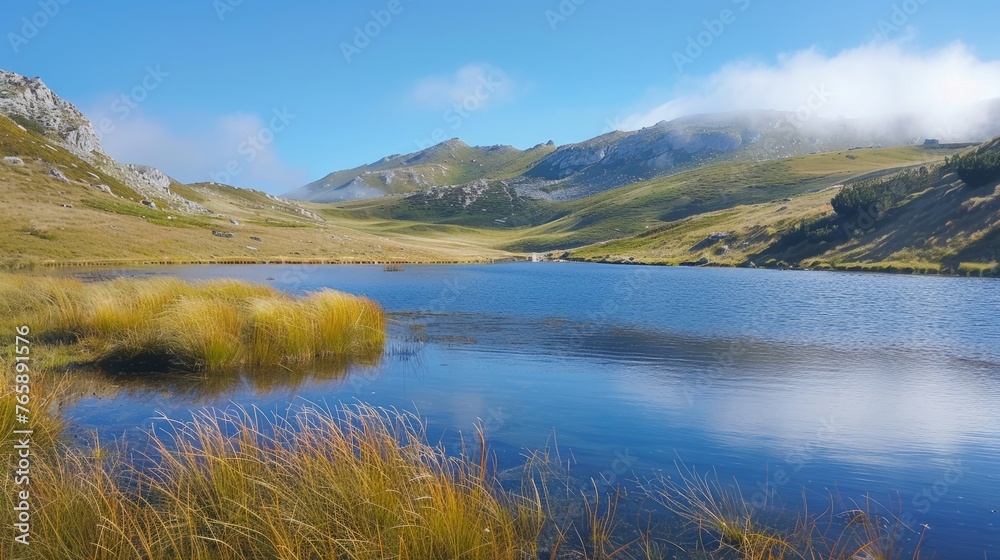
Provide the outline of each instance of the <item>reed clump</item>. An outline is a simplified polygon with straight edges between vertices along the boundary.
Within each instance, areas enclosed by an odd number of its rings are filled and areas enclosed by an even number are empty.
[[[31,276],[4,274],[0,280],[0,309],[8,326],[27,323],[44,341],[74,343],[95,361],[116,369],[165,370],[170,369],[207,370],[303,363],[317,359],[333,358],[372,362],[381,354],[385,341],[385,317],[380,307],[371,300],[326,289],[297,298],[266,286],[231,280],[188,283],[174,278],[128,279],[89,283],[70,278]]]
[[[430,558],[507,559],[535,558],[543,511],[537,492],[502,492],[480,461],[447,455],[441,447],[429,444],[422,425],[414,416],[360,405],[332,411],[305,407],[286,417],[264,419],[259,411],[203,412],[186,423],[174,422],[167,432],[154,434],[142,469],[121,454],[67,449],[39,461],[33,495],[38,510],[31,529],[36,536],[31,546],[15,550],[24,558],[204,559],[287,558],[425,559]],[[8,538],[4,558],[15,552]],[[10,503],[4,503],[0,517],[8,515]],[[6,491],[0,501],[10,501]]]
[[[913,560],[919,560],[923,533],[916,533],[889,510],[867,496],[861,503],[846,503],[838,497],[830,497],[829,508],[817,515],[811,515],[807,506],[794,516],[782,515],[768,496],[762,504],[746,499],[737,484],[723,485],[714,473],[702,474],[679,466],[677,479],[659,478],[645,488],[646,494],[654,501],[664,506],[685,521],[693,534],[679,548],[689,555],[713,559],[769,560],[898,560],[904,557],[901,540],[908,531],[917,537],[917,543],[910,556]]]

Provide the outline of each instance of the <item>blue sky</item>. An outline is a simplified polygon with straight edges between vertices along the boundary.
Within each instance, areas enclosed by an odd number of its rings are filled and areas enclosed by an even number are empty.
[[[175,0],[169,3],[67,0],[9,0],[5,5],[0,68],[42,78],[55,92],[77,105],[96,123],[109,153],[126,161],[155,165],[183,181],[218,179],[279,194],[335,170],[357,166],[390,154],[413,152],[437,140],[458,137],[473,145],[510,144],[523,149],[552,139],[558,144],[577,142],[617,128],[637,128],[686,113],[751,108],[795,110],[815,105],[817,92],[831,93],[815,110],[829,116],[865,116],[899,107],[913,112],[1000,96],[1000,45],[994,32],[1000,9],[995,2],[924,0],[814,2],[747,0],[693,2],[577,0],[516,0],[477,3],[377,0],[351,2],[232,0]]]

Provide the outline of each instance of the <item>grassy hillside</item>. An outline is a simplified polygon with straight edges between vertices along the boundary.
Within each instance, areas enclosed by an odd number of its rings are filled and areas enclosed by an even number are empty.
[[[141,195],[36,133],[25,131],[6,118],[0,118],[0,157],[19,156],[25,164],[0,163],[0,266],[15,267],[43,264],[71,264],[289,261],[294,262],[467,262],[509,257],[508,253],[485,246],[482,242],[439,237],[429,239],[407,234],[365,233],[315,215],[319,206],[293,203],[259,192],[212,184],[172,185],[171,191],[205,206],[211,214],[193,214],[170,209],[168,201],[154,199],[157,209],[143,205]],[[55,168],[66,175],[64,181],[49,172]],[[107,185],[107,192],[94,185]]]
[[[399,220],[445,224],[496,230],[494,237],[503,248],[519,252],[570,248],[637,234],[687,217],[723,209],[781,200],[831,187],[856,178],[942,159],[953,151],[930,150],[915,147],[848,151],[757,163],[718,163],[664,178],[638,183],[572,202],[559,203],[523,198],[504,181],[482,182],[456,187],[427,190],[408,195],[337,204],[324,215],[344,219]]]
[[[540,227],[508,248],[538,251],[561,247],[573,247],[636,234],[688,217],[729,208],[782,200],[831,187],[860,176],[941,159],[945,154],[920,148],[893,148],[830,153],[757,163],[724,163],[711,165],[668,177],[631,185],[565,204],[566,213],[564,217]]]
[[[561,205],[523,197],[506,181],[477,181],[465,185],[453,187],[437,187],[416,192],[403,196],[390,197],[342,203],[326,210],[326,214],[334,217],[373,218],[385,220],[399,220],[500,230],[506,230],[534,226],[548,222],[567,212]]]
[[[997,180],[982,186],[972,186],[961,180],[954,165],[936,164],[914,171],[863,183],[893,187],[893,198],[886,199],[884,208],[868,208],[854,215],[836,213],[830,201],[843,189],[839,187],[775,202],[740,206],[702,214],[674,222],[629,238],[597,243],[571,252],[571,258],[596,261],[678,264],[753,265],[912,272],[943,272],[975,275],[996,274],[1000,253],[1000,187]],[[998,144],[990,144],[986,150],[1000,150]]]
[[[46,173],[53,169],[60,171],[68,178],[81,183],[94,185],[105,184],[116,196],[137,202],[142,199],[140,195],[117,179],[105,173],[80,158],[58,146],[55,142],[44,136],[44,129],[40,125],[22,117],[18,119],[28,125],[31,129],[20,125],[0,114],[0,157],[17,157],[27,162],[46,163]],[[29,176],[23,172],[22,177]]]

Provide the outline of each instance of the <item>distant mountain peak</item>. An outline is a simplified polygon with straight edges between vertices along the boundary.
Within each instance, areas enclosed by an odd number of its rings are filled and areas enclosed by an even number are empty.
[[[318,202],[331,202],[373,197],[443,186],[452,186],[484,179],[505,179],[519,175],[551,151],[554,144],[540,144],[529,150],[523,151],[510,145],[470,146],[458,138],[453,138],[410,154],[390,156],[367,165],[331,173],[319,180],[284,195],[289,198]]]

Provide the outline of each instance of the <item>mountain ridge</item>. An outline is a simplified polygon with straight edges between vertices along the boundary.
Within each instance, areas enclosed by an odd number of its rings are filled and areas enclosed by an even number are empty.
[[[387,156],[369,164],[331,173],[319,180],[282,195],[287,198],[317,202],[335,202],[397,194],[443,185],[457,185],[483,179],[498,179],[517,174],[556,148],[553,143],[539,144],[526,150],[520,150],[508,145],[477,147],[469,146],[456,137],[417,152]]]
[[[503,177],[486,173],[451,174],[439,167],[420,167],[423,162],[441,166],[447,159],[440,155],[462,149],[484,151],[491,148],[472,148],[455,138],[413,154],[390,156],[372,164],[329,174],[325,178],[285,194],[286,197],[315,201],[336,202],[443,187],[458,186],[480,180],[509,179],[509,185],[524,197],[561,201],[575,200],[626,185],[679,173],[707,163],[723,161],[758,162],[861,147],[903,146],[922,143],[929,136],[916,119],[888,118],[878,123],[855,119],[827,119],[790,112],[761,110],[728,112],[685,116],[634,131],[613,131],[579,142],[556,147],[549,143],[550,152],[527,163],[523,173]],[[980,142],[1000,133],[1000,123],[986,119],[977,137],[968,140]],[[1000,100],[983,105],[984,114],[1000,114]],[[392,188],[379,188],[395,181],[394,173],[403,173],[406,178],[395,183]],[[474,156],[468,156],[464,162],[455,157],[450,160],[450,165],[470,163]]]

